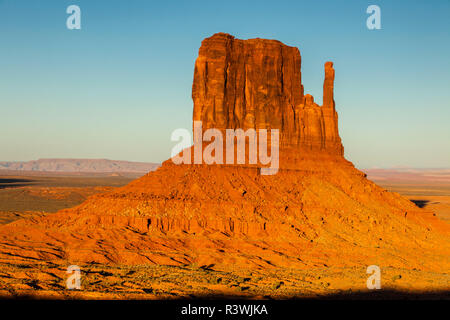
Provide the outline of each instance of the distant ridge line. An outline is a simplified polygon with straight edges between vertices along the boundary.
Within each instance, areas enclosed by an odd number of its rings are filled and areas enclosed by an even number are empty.
[[[0,161],[0,170],[25,171],[52,172],[58,172],[62,173],[69,172],[98,173],[119,173],[123,172],[132,173],[144,173],[155,170],[161,165],[157,163],[137,162],[120,160],[98,159],[66,159],[51,158],[47,159],[42,159],[27,161]]]

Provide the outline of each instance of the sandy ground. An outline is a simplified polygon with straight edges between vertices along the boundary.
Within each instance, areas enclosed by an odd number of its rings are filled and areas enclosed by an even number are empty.
[[[368,292],[366,285],[368,275],[364,267],[347,268],[329,267],[300,270],[296,269],[270,270],[261,271],[242,268],[224,271],[218,270],[211,266],[185,265],[187,266],[124,265],[80,264],[82,272],[82,291],[66,289],[67,274],[65,264],[55,264],[38,260],[34,264],[13,264],[0,268],[0,297],[13,298],[48,298],[65,299],[69,298],[94,299],[160,299],[183,298],[269,298],[282,299],[288,297],[306,298],[369,299],[375,298],[442,299],[450,299],[449,290],[438,292],[433,290],[435,283],[447,284],[450,289],[450,275],[385,266],[382,270],[383,295],[375,291]],[[0,192],[0,225],[19,219],[45,215],[62,208],[77,205],[93,194],[110,190],[129,181],[115,178],[101,180],[90,180],[86,178],[71,180],[63,177],[37,182],[37,177],[15,177],[11,185],[11,177],[0,177],[3,182]],[[421,207],[431,210],[441,219],[450,223],[450,184],[414,183],[388,180],[374,181],[388,190],[400,193]]]
[[[175,266],[162,266],[140,265],[131,266],[117,265],[82,265],[81,290],[66,290],[66,269],[60,266],[48,264],[37,265],[16,265],[1,271],[0,296],[11,298],[25,298],[29,295],[34,298],[71,299],[160,299],[195,298],[215,299],[219,298],[272,299],[301,298],[360,299],[386,299],[390,298],[425,299],[450,299],[449,291],[437,291],[433,289],[437,282],[450,283],[450,276],[437,275],[432,272],[414,271],[390,267],[382,268],[382,292],[375,290],[369,291],[366,286],[367,276],[366,269],[362,267],[348,268],[314,268],[307,270],[271,270],[260,271],[240,268],[226,272],[192,265],[183,267]]]

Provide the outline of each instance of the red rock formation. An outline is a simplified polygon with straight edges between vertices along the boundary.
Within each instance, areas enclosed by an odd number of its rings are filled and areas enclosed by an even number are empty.
[[[218,33],[203,41],[195,65],[194,81],[192,91],[192,96],[194,103],[193,121],[203,121],[203,129],[211,128],[275,129],[280,129],[280,143],[282,148],[295,148],[296,152],[320,152],[332,155],[343,156],[343,149],[338,132],[337,115],[334,105],[333,94],[334,71],[332,62],[325,63],[324,106],[320,107],[314,103],[312,95],[304,95],[301,79],[301,57],[298,48],[288,46],[276,40],[257,39],[241,40],[225,33]]]
[[[366,267],[371,264],[402,271],[429,272],[440,275],[438,283],[425,283],[433,289],[448,288],[448,278],[450,246],[450,226],[399,195],[384,190],[365,178],[364,174],[343,158],[333,97],[334,70],[331,62],[325,63],[324,103],[322,107],[315,104],[312,96],[302,94],[299,50],[272,40],[238,40],[227,34],[218,34],[203,41],[196,63],[193,90],[194,109],[193,120],[202,120],[204,128],[276,128],[281,130],[283,147],[280,151],[280,161],[287,161],[291,166],[285,166],[275,175],[262,176],[257,169],[245,166],[176,165],[169,159],[157,170],[113,192],[94,196],[79,206],[40,218],[19,221],[0,227],[0,273],[12,266],[48,261],[63,266],[86,263],[212,266],[227,273],[245,270],[265,272],[269,270],[292,272],[296,270],[329,269],[338,274],[330,282],[336,289],[366,288]],[[363,267],[363,272],[355,277],[355,269]],[[408,289],[417,282],[407,282]],[[323,285],[319,277],[314,284]]]

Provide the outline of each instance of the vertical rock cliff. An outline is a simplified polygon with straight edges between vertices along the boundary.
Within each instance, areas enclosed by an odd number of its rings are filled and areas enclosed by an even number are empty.
[[[241,40],[225,33],[218,33],[203,41],[196,61],[192,94],[194,104],[193,121],[203,121],[203,128],[234,129],[238,128],[249,129],[279,129],[281,148],[292,147],[296,149],[311,152],[322,152],[327,154],[343,156],[343,149],[338,131],[338,120],[333,97],[334,68],[331,62],[325,63],[324,98],[322,107],[318,106],[311,95],[305,95],[301,78],[301,57],[298,48],[288,46],[276,40],[257,39]]]

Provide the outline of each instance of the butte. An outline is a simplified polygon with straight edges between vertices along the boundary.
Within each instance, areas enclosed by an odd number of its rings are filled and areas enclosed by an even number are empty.
[[[169,158],[159,169],[109,193],[94,195],[81,205],[39,218],[25,219],[0,227],[0,264],[33,264],[44,261],[64,266],[72,264],[206,266],[222,272],[233,272],[237,269],[263,273],[267,271],[331,269],[353,271],[373,264],[388,269],[447,274],[450,269],[450,226],[398,194],[387,191],[370,181],[344,157],[344,150],[338,129],[338,118],[333,93],[335,70],[332,62],[326,62],[324,68],[323,106],[316,104],[312,96],[303,92],[300,51],[275,40],[255,39],[241,40],[220,32],[203,41],[196,61],[192,88],[193,120],[202,122],[203,128],[234,129],[278,129],[280,133],[280,168],[276,175],[260,175],[258,167],[242,165],[175,165]],[[335,281],[334,288],[350,287],[353,280],[340,279]],[[361,286],[365,286],[366,273],[361,275]],[[440,281],[439,289],[446,281]]]

